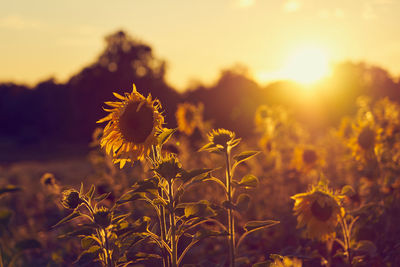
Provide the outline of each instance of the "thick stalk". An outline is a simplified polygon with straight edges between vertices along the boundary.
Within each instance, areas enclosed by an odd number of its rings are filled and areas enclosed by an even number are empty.
[[[230,156],[230,148],[228,147],[225,152],[226,158],[226,183],[229,206],[228,209],[228,231],[229,235],[228,235],[229,257],[230,267],[234,267],[235,265],[235,238],[234,221],[234,217],[232,208],[231,208],[233,204],[232,199],[232,183],[231,185],[232,179],[231,173]]]
[[[176,225],[175,210],[174,212],[175,206],[173,194],[173,190],[172,181],[169,181],[168,186],[169,184],[169,199],[171,207],[170,213],[170,217],[171,237],[171,241],[172,257],[171,261],[172,265],[172,267],[177,267],[178,258],[177,257],[177,246],[176,229]]]
[[[167,243],[166,234],[166,216],[165,207],[161,204],[159,205],[160,211],[160,228],[161,240],[165,243]],[[166,248],[161,248],[163,256],[163,267],[170,267],[169,254]],[[157,162],[160,156],[158,152],[158,151],[157,147],[153,146],[152,147],[152,152],[153,160],[154,164]],[[158,192],[159,196],[163,199],[164,199],[164,191],[160,188],[159,187]],[[155,167],[154,165],[152,166]]]
[[[105,228],[102,229],[102,230],[104,234],[105,244],[106,254],[108,265],[109,267],[113,267],[113,263],[111,257],[109,247],[109,243],[107,235],[107,232]]]
[[[167,243],[166,236],[166,218],[165,207],[162,205],[160,205],[160,225],[161,239],[166,243]],[[169,267],[169,259],[168,254],[165,248],[163,250],[162,248],[163,258],[163,267]],[[164,194],[162,190],[160,188],[159,191],[159,195],[163,198],[164,198]]]

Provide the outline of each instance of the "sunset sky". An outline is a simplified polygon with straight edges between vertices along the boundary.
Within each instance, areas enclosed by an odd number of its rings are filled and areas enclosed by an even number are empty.
[[[168,63],[167,81],[178,89],[184,89],[191,81],[214,82],[221,70],[240,62],[249,67],[254,78],[261,82],[288,77],[295,79],[303,68],[317,71],[324,62],[335,62],[347,60],[363,61],[386,68],[396,78],[400,73],[400,1],[390,0],[342,0],[332,1],[310,0],[199,0],[118,0],[113,2],[101,0],[70,1],[38,0],[14,0],[2,2],[0,10],[0,81],[13,81],[31,84],[53,76],[61,82],[95,60],[104,47],[104,36],[120,29],[152,46],[157,57],[165,59]],[[305,55],[311,60],[304,60]]]

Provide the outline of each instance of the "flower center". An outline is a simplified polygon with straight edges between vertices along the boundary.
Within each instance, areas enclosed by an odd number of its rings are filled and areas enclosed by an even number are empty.
[[[185,118],[186,122],[190,124],[190,122],[191,124],[194,118],[194,114],[193,110],[191,110],[187,109],[185,113]]]
[[[310,149],[306,149],[303,153],[302,158],[303,156],[303,161],[308,164],[312,164],[313,163],[317,160],[317,156],[315,151]]]
[[[373,148],[375,141],[375,134],[372,130],[368,128],[364,128],[361,132],[358,137],[358,143],[363,149],[367,150],[371,148]]]
[[[311,211],[314,216],[321,221],[327,221],[331,216],[333,211],[332,207],[326,204],[323,206],[322,206],[317,202],[319,201],[314,201],[314,202],[311,207]]]
[[[129,102],[125,108],[119,119],[119,127],[122,134],[125,140],[130,142],[139,143],[143,143],[146,139],[151,133],[153,129],[154,118],[153,115],[153,109],[145,104],[141,106],[139,110],[137,110],[139,102]]]

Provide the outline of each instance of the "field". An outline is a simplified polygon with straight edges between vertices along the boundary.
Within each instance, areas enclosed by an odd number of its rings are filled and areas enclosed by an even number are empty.
[[[143,96],[135,89],[109,101],[104,120],[100,120],[91,142],[83,147],[55,146],[40,153],[34,146],[18,160],[4,160],[0,170],[1,182],[1,266],[102,266],[334,266],[398,266],[400,262],[400,234],[398,213],[400,206],[399,154],[400,138],[400,106],[387,98],[373,101],[367,97],[358,97],[354,115],[341,118],[340,124],[321,133],[315,133],[298,121],[288,108],[275,105],[259,105],[254,113],[252,134],[242,138],[232,129],[213,128],[213,122],[204,118],[204,106],[187,103],[179,104],[176,112],[177,128],[165,128],[162,109],[158,100]],[[8,155],[9,159],[16,157],[13,153],[24,153],[23,149],[17,148]]]

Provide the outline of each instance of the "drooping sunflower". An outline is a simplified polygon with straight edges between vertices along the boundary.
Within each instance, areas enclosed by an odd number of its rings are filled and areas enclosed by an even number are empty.
[[[103,109],[111,113],[96,123],[100,123],[109,121],[104,129],[102,138],[100,142],[101,148],[105,147],[106,152],[112,156],[114,163],[119,163],[121,168],[128,162],[133,162],[141,159],[149,154],[152,146],[157,144],[157,134],[162,128],[164,122],[164,118],[160,111],[161,105],[158,100],[153,100],[150,94],[146,98],[137,91],[134,84],[131,94],[127,93],[123,96],[117,93],[112,94],[121,101],[111,102],[104,102],[113,109]]]
[[[344,210],[340,204],[340,197],[336,194],[335,194],[325,186],[318,185],[313,187],[309,192],[297,194],[291,197],[295,202],[293,210],[295,215],[297,216],[298,228],[306,227],[307,236],[313,239],[324,240],[335,237],[335,230],[341,216],[344,216]]]
[[[196,128],[197,127],[201,127],[203,106],[201,105],[196,106],[192,104],[188,103],[184,102],[186,103],[178,104],[178,105],[176,113],[176,117],[179,131],[183,132],[187,135],[191,136]]]

